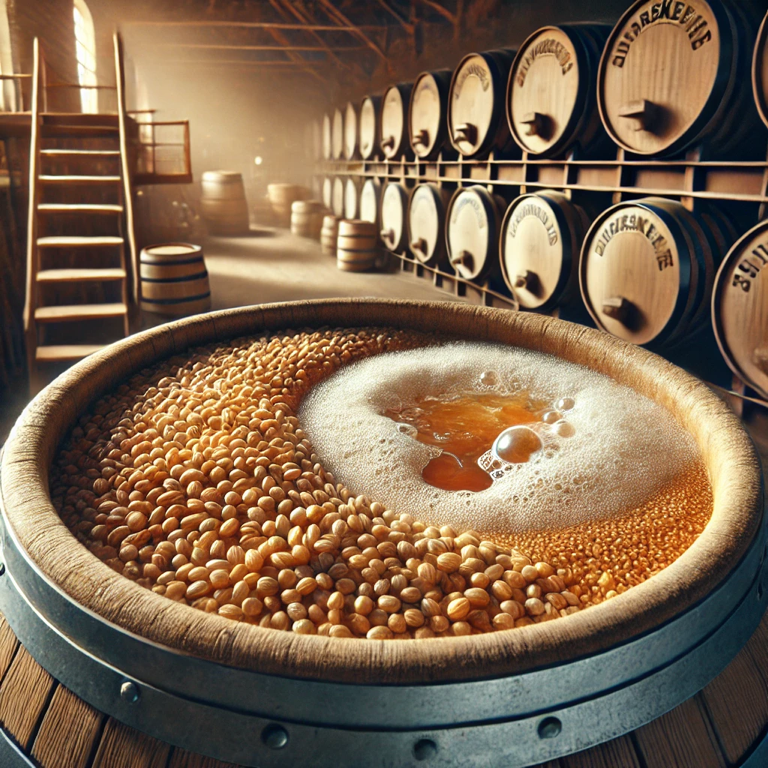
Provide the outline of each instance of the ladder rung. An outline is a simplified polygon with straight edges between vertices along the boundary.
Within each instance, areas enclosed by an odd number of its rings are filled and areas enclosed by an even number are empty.
[[[71,282],[100,281],[112,281],[126,279],[126,272],[121,268],[105,268],[101,269],[95,268],[72,268],[70,269],[51,269],[39,271],[36,276],[37,282],[44,283]]]
[[[122,245],[124,241],[123,237],[111,236],[57,236],[55,237],[46,237],[38,238],[37,243],[38,247],[44,248],[63,247],[86,247],[117,246]]]
[[[38,346],[35,351],[35,357],[37,361],[42,362],[69,361],[81,359],[93,353],[103,349],[104,345],[51,345],[49,346]]]
[[[90,157],[119,157],[121,153],[117,150],[110,150],[56,149],[41,149],[41,154],[46,156],[59,157],[79,156]]]
[[[86,175],[39,175],[39,181],[43,183],[54,184],[104,184],[108,183],[113,184],[119,183],[121,180],[120,176],[116,176],[98,175],[94,176]]]
[[[117,214],[123,212],[123,206],[110,204],[75,204],[53,203],[38,204],[37,211],[45,213],[60,213],[109,214],[113,213]]]
[[[105,304],[64,305],[39,307],[35,309],[35,320],[40,323],[47,322],[64,322],[103,318],[120,317],[127,314],[128,309],[124,303],[109,303]]]

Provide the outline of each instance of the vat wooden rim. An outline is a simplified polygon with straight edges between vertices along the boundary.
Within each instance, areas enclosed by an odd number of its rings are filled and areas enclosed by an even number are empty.
[[[540,315],[451,303],[361,299],[334,299],[245,307],[188,318],[132,336],[82,361],[53,382],[27,407],[13,429],[4,450],[0,472],[6,516],[26,552],[52,581],[90,611],[151,641],[213,661],[270,674],[358,683],[404,683],[466,680],[509,674],[574,660],[653,630],[701,599],[722,581],[748,550],[762,515],[762,485],[760,465],[750,440],[737,418],[705,385],[658,356],[601,332]],[[93,400],[125,380],[128,375],[191,346],[221,342],[267,330],[329,326],[388,325],[481,340],[493,340],[546,351],[605,373],[666,406],[696,438],[709,470],[716,501],[711,522],[690,549],[660,574],[614,599],[567,618],[510,631],[467,637],[395,642],[301,636],[238,623],[166,600],[118,575],[75,541],[52,507],[48,493],[48,470],[61,438]]]

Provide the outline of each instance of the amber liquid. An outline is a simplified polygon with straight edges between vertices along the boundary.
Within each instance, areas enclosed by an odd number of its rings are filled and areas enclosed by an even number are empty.
[[[418,398],[415,406],[398,411],[388,409],[384,414],[396,422],[409,424],[417,430],[413,437],[422,443],[440,448],[444,452],[429,461],[422,471],[422,477],[430,485],[448,491],[481,491],[491,487],[493,480],[477,463],[478,459],[489,450],[500,433],[506,428],[538,421],[541,407],[530,403],[529,398],[523,394],[513,396],[494,393],[468,395],[446,402],[432,397]]]

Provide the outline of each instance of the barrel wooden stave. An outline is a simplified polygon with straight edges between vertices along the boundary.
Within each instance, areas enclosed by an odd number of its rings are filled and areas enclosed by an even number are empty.
[[[377,237],[375,224],[366,221],[342,219],[338,225],[337,256],[337,268],[343,271],[366,271],[372,269],[375,265],[377,253],[376,243]]]
[[[705,329],[715,268],[722,257],[717,238],[703,218],[693,214],[676,201],[650,197],[616,205],[608,209],[595,221],[584,239],[579,277],[582,296],[587,309],[598,327],[633,343],[668,348],[684,343],[693,334]]]
[[[366,96],[361,103],[359,115],[359,147],[362,158],[368,160],[376,158],[380,150],[379,144],[380,136],[379,118],[381,106],[381,96]]]
[[[210,308],[210,286],[202,250],[199,246],[181,243],[171,243],[145,247],[140,255],[141,307],[144,311],[168,316],[177,317],[205,312]]]
[[[428,160],[436,159],[447,143],[448,133],[447,111],[452,73],[447,69],[438,71],[421,73],[415,80],[408,109],[408,136],[413,153],[418,158]]]
[[[332,145],[332,116],[327,113],[323,115],[322,124],[322,153],[323,159],[328,160],[332,159],[333,146]]]
[[[448,258],[457,275],[468,280],[480,281],[499,269],[498,252],[498,241],[502,212],[505,208],[504,201],[492,195],[483,186],[476,185],[456,190],[450,201],[446,215],[446,238]]]
[[[498,153],[519,152],[511,136],[505,116],[505,96],[508,79],[515,51],[511,50],[495,50],[469,54],[462,59],[453,74],[450,87],[448,113],[448,132],[450,141],[458,153],[470,158],[483,158],[493,151]]]
[[[429,265],[446,265],[445,236],[445,211],[451,196],[448,192],[433,184],[420,184],[413,189],[409,197],[407,218],[408,228],[408,245],[413,256],[422,263]]]
[[[368,178],[363,184],[360,191],[359,214],[359,218],[365,221],[370,221],[378,226],[380,218],[381,184],[378,179],[372,178]]]
[[[384,187],[382,194],[380,211],[381,237],[384,246],[391,251],[402,251],[406,246],[407,229],[406,224],[407,194],[405,189],[397,183],[391,182]]]
[[[320,240],[322,253],[335,258],[337,245],[339,218],[334,215],[330,215],[326,214],[323,218],[322,227],[320,231]]]
[[[333,182],[331,204],[331,209],[336,216],[340,218],[344,218],[345,188],[345,180],[338,176],[333,179]]]
[[[768,225],[764,220],[744,234],[733,246],[721,264],[716,277],[712,298],[712,322],[717,342],[727,364],[734,373],[763,397],[768,398],[768,300],[768,285],[765,274],[765,267],[768,262]]]
[[[402,157],[411,158],[412,154],[408,134],[408,113],[412,89],[412,84],[397,84],[389,87],[382,98],[379,116],[379,145],[385,158],[390,160]]]
[[[349,102],[345,107],[344,118],[344,148],[343,152],[345,159],[350,160],[356,157],[358,153],[358,118],[357,109],[353,103]]]
[[[513,138],[522,149],[536,155],[547,156],[561,154],[577,143],[592,155],[609,143],[597,110],[595,85],[600,57],[611,27],[600,24],[574,24],[543,28],[533,33],[520,47],[510,70],[506,98],[507,119]]]
[[[354,220],[360,218],[360,201],[361,185],[359,181],[354,178],[350,177],[345,181],[344,192],[344,199],[343,214],[345,219]]]
[[[344,142],[345,138],[344,131],[344,114],[340,108],[335,108],[333,114],[331,133],[331,153],[332,159],[338,160],[342,158],[344,151]]]
[[[207,171],[202,174],[201,183],[202,192],[200,201],[202,214],[212,233],[224,235],[235,235],[247,233],[249,226],[249,212],[241,173],[229,171]]]
[[[268,196],[272,205],[274,212],[280,226],[285,227],[289,227],[290,225],[292,206],[295,201],[303,200],[307,198],[309,190],[299,185],[288,183],[272,183],[267,186]]]
[[[711,152],[744,154],[751,148],[742,141],[758,124],[750,83],[750,65],[756,26],[746,5],[728,0],[702,0],[695,6],[677,3],[656,5],[654,0],[637,0],[620,19],[607,41],[598,72],[598,105],[605,129],[617,144],[634,153],[646,155],[671,155],[698,144],[706,144]]]
[[[291,207],[291,232],[296,235],[315,239],[319,238],[325,212],[325,207],[318,201],[309,200],[305,201],[295,201]]]
[[[501,227],[499,245],[502,274],[505,282],[523,309],[545,311],[558,306],[567,306],[580,300],[578,289],[578,261],[584,236],[588,227],[588,219],[584,210],[570,201],[563,193],[552,190],[543,190],[536,193],[521,196],[512,202],[507,209]]]

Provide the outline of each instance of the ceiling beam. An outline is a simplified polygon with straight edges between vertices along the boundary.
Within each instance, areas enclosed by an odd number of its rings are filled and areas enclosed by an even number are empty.
[[[366,50],[366,46],[357,46],[339,47],[331,48],[323,46],[305,46],[289,44],[272,46],[264,45],[245,45],[223,44],[193,43],[173,43],[162,46],[166,48],[205,49],[212,50],[232,50],[255,51],[280,51],[284,52],[295,51],[309,51],[318,52],[341,51],[353,51]]]
[[[369,37],[337,8],[333,4],[330,0],[318,0],[320,5],[332,19],[337,20],[339,24],[352,29],[352,33],[356,36],[370,48],[387,63],[387,65],[391,70],[391,66],[385,54],[377,44]]]
[[[165,27],[231,27],[261,29],[294,30],[312,31],[343,32],[355,34],[364,29],[383,29],[379,26],[357,26],[349,24],[334,25],[311,23],[312,24],[281,22],[256,22],[205,20],[186,21],[138,20],[123,20],[122,24],[126,26]]]
[[[409,23],[400,13],[385,0],[377,0],[378,4],[399,22],[407,32],[412,33],[413,31],[413,24]]]
[[[456,15],[435,0],[418,0],[425,6],[431,9],[445,18],[452,24],[455,24],[456,20]]]

